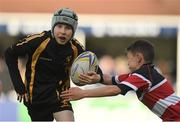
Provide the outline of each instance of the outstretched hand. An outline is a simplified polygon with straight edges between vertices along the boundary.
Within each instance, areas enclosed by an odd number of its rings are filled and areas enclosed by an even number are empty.
[[[100,75],[95,72],[91,71],[85,74],[80,74],[79,79],[80,82],[82,82],[90,84],[98,83],[100,80]]]
[[[60,96],[61,97],[66,101],[70,101],[79,100],[83,98],[84,98],[84,94],[83,90],[78,87],[73,87],[68,90],[62,92]]]

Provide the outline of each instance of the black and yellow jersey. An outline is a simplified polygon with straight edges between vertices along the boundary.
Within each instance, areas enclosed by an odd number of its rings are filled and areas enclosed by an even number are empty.
[[[71,68],[72,63],[77,56],[84,51],[83,46],[79,44],[77,40],[75,39],[70,40],[67,44],[63,45],[59,45],[56,41],[51,35],[51,31],[45,31],[39,34],[30,35],[23,39],[18,42],[7,49],[5,54],[6,60],[12,81],[16,92],[21,94],[28,93],[29,103],[38,105],[42,104],[58,102],[59,98],[58,94],[63,90],[65,90],[70,87],[69,72],[70,66]],[[24,56],[28,55],[27,65],[26,63],[25,81],[22,81],[18,67],[18,57]]]

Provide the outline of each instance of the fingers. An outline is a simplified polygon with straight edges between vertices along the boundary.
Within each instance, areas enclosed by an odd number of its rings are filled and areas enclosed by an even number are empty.
[[[67,101],[71,101],[72,99],[70,94],[66,91],[67,92],[62,92],[60,96],[61,98],[62,96],[63,100]]]
[[[97,73],[93,71],[89,71],[87,74],[87,75],[92,76],[92,75],[96,75]]]
[[[80,74],[79,76],[79,80],[82,82],[86,83],[90,83],[92,81],[92,77],[85,74]]]
[[[25,101],[28,102],[28,96],[29,95],[25,94]]]
[[[28,102],[28,96],[26,92],[25,94],[19,95],[21,94],[17,94],[17,100],[20,102],[22,102],[22,100],[26,100],[24,101]]]
[[[17,94],[17,99],[20,103],[22,99],[22,96],[19,94]]]
[[[72,101],[76,99],[74,98],[76,94],[75,94],[79,88],[77,87],[73,87],[68,90],[62,91],[60,95],[60,97],[61,97],[66,101]]]
[[[80,81],[83,85],[83,83],[88,84],[90,83],[89,80],[85,79],[84,78],[79,76],[78,81],[79,79],[79,83]]]
[[[80,74],[79,77],[79,81],[90,84],[97,83],[98,80],[99,82],[99,74],[98,74],[95,72],[91,72],[93,71],[89,72],[85,74]]]
[[[80,73],[79,78],[84,79],[89,79],[89,76],[85,74],[81,74]]]
[[[69,96],[69,90],[68,90],[61,92],[61,96],[60,94],[61,97]]]

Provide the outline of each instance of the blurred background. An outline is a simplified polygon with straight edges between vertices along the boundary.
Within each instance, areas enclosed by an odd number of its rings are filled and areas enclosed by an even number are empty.
[[[154,62],[160,72],[170,80],[178,96],[180,96],[180,73],[179,69],[180,47],[180,0],[42,0],[0,0],[0,121],[31,121],[23,104],[17,102],[16,98],[16,94],[14,91],[4,59],[4,52],[7,47],[29,34],[39,33],[45,30],[50,30],[51,26],[51,18],[54,11],[63,7],[67,7],[73,9],[78,14],[79,20],[79,25],[75,36],[82,44],[86,46],[86,49],[95,52],[97,55],[99,60],[99,64],[103,71],[103,73],[109,73],[113,75],[121,74],[129,72],[127,65],[125,54],[125,49],[129,44],[138,39],[146,39],[150,41],[154,44],[156,53],[155,62]],[[112,122],[124,121],[129,122],[135,121],[142,122],[160,122],[161,120],[139,101],[134,93],[129,92],[126,96],[119,95],[114,97],[94,98],[90,98],[72,102],[75,114],[75,118],[76,122],[96,122],[100,121],[107,122],[111,121]],[[23,78],[25,67],[24,69],[25,62],[23,59],[19,59],[19,68]],[[87,89],[101,86],[99,83],[94,85],[88,85],[81,88]]]

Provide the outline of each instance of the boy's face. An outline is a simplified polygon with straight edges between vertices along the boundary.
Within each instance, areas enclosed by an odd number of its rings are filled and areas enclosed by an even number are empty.
[[[54,29],[54,36],[58,44],[63,45],[65,45],[71,38],[73,34],[73,30],[72,30],[71,26],[70,26],[66,24],[63,24],[59,23],[61,24],[57,24]]]
[[[138,53],[134,53],[134,54],[131,52],[127,52],[127,56],[128,64],[129,68],[131,71],[132,72],[140,68],[144,63],[142,59],[142,55]]]

